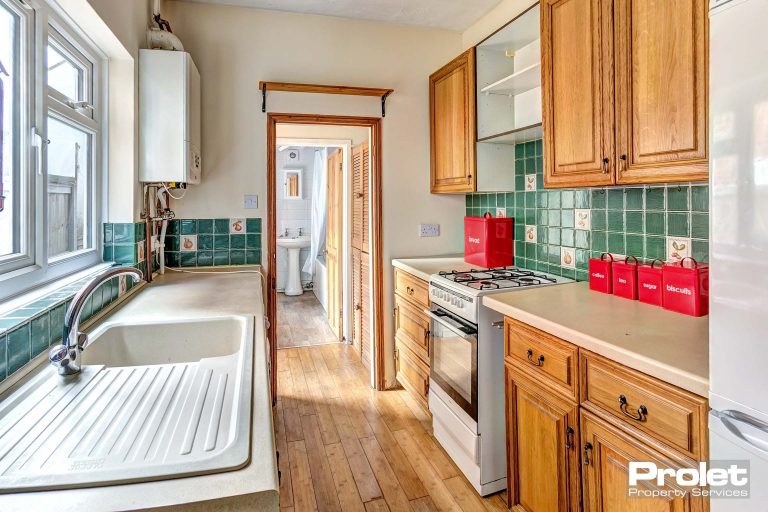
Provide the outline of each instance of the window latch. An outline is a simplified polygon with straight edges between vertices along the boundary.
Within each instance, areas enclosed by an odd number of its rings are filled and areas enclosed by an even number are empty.
[[[50,140],[42,137],[36,128],[32,128],[31,139],[31,143],[35,150],[36,160],[37,174],[42,176],[42,147],[45,143],[45,145],[50,144]]]
[[[69,107],[76,110],[87,109],[93,110],[94,109],[93,105],[86,101],[75,102],[70,100],[66,102]]]

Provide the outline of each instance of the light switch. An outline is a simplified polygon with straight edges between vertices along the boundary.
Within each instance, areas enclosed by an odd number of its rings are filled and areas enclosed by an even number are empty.
[[[244,195],[244,208],[247,209],[258,209],[258,196],[256,195]]]
[[[419,224],[419,237],[436,237],[440,236],[440,228],[439,224]]]

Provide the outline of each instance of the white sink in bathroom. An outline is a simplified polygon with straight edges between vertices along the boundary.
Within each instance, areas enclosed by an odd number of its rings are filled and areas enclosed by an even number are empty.
[[[310,246],[310,238],[305,236],[298,237],[279,237],[276,242],[278,246],[287,249],[288,253],[287,271],[288,271],[284,293],[290,296],[297,296],[303,294],[303,289],[301,281],[300,257],[300,250]]]
[[[61,378],[52,367],[44,369],[0,402],[0,493],[76,488],[157,480],[233,470],[243,467],[250,459],[251,394],[253,363],[254,320],[248,317],[232,316],[215,318],[144,323],[106,323],[93,332],[83,354],[83,371],[78,375]]]
[[[277,240],[277,245],[284,248],[289,249],[301,249],[306,248],[310,246],[310,238],[305,236],[299,237],[279,237]]]

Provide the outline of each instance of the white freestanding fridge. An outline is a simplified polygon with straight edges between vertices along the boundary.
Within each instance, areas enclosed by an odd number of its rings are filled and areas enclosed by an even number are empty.
[[[710,264],[710,461],[750,461],[751,499],[712,499],[711,512],[763,512],[768,509],[768,0],[711,0],[710,7]]]

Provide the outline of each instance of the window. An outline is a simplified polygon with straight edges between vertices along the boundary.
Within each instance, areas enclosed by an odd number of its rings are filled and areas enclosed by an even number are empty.
[[[82,269],[100,261],[101,194],[102,174],[105,167],[102,157],[102,144],[105,139],[102,105],[105,59],[80,31],[50,6],[39,1],[30,7],[32,0],[0,0],[0,118],[2,122],[2,177],[0,184],[0,300],[34,286]]]

